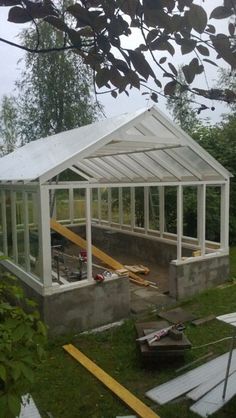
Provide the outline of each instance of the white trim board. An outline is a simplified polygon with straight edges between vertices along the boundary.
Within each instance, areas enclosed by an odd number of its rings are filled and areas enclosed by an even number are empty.
[[[148,398],[157,403],[161,405],[166,403],[180,396],[185,394],[208,380],[223,369],[226,370],[227,363],[228,359],[228,352],[194,369],[169,381],[154,388],[150,390],[145,394]],[[236,368],[236,348],[233,352],[232,357],[231,367]]]
[[[224,381],[209,392],[202,398],[197,402],[190,407],[190,410],[196,413],[202,417],[205,418],[214,413],[224,406],[236,393],[236,373],[234,373],[229,377],[225,399],[222,398],[223,391],[224,385]]]

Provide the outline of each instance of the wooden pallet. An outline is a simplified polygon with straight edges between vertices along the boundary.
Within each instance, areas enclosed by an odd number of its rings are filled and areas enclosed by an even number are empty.
[[[81,237],[77,234],[76,234],[68,228],[62,225],[54,219],[51,219],[50,222],[51,229],[52,229],[70,241],[82,248],[85,249],[87,248],[87,244],[86,240]],[[104,252],[92,245],[92,252],[93,256],[99,259],[105,264],[114,270],[124,269],[124,266]],[[149,282],[140,277],[136,274],[130,271],[128,273],[131,281],[137,284],[145,286],[149,286]]]

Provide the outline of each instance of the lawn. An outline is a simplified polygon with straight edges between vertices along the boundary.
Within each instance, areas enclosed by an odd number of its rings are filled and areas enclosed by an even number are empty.
[[[131,415],[132,411],[128,408],[88,372],[67,354],[62,348],[63,344],[72,343],[91,359],[147,404],[151,406],[162,418],[193,418],[197,416],[189,411],[189,402],[183,401],[162,406],[157,405],[145,398],[144,392],[177,375],[175,369],[211,351],[218,354],[228,351],[229,341],[208,347],[189,351],[182,361],[168,361],[146,366],[142,363],[135,341],[136,336],[134,326],[134,322],[131,318],[120,327],[101,333],[86,335],[69,335],[55,339],[49,341],[46,360],[38,369],[36,373],[36,380],[32,394],[41,412],[43,418],[49,416],[47,412],[51,413],[54,418],[113,418],[119,415]],[[210,290],[190,300],[180,303],[183,307],[200,317],[212,313],[216,315],[236,311],[236,284],[229,282],[227,286]],[[195,328],[189,324],[185,330],[194,347],[231,335],[233,331],[232,327],[215,320]],[[212,418],[235,418],[236,404],[236,397],[214,416]],[[231,253],[231,278],[236,277],[236,248],[232,248]],[[147,318],[157,318],[156,314]]]

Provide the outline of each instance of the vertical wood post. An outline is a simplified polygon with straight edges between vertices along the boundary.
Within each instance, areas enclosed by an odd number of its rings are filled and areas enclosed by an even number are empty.
[[[72,224],[74,220],[75,215],[74,214],[74,192],[73,188],[69,188],[69,215],[70,223]]]
[[[90,187],[86,187],[86,231],[87,251],[87,278],[88,280],[92,280],[92,242],[91,223],[91,191]]]
[[[165,229],[165,190],[164,186],[160,186],[158,187],[159,195],[159,222],[160,236],[162,239]]]
[[[17,237],[17,233],[16,214],[16,192],[12,191],[10,192],[11,200],[11,216],[12,232],[11,230],[12,236],[13,255],[13,258],[16,264],[18,263],[18,254]]]
[[[119,198],[118,196],[119,202],[119,220],[120,228],[123,224],[123,191],[122,187],[119,187]]]
[[[177,260],[180,261],[181,261],[182,255],[182,245],[183,225],[183,186],[181,185],[180,184],[177,188]]]
[[[2,224],[3,242],[3,251],[4,255],[8,255],[8,251],[7,236],[7,227],[6,210],[6,197],[5,190],[3,190],[1,191],[2,203]]]
[[[52,278],[51,255],[51,246],[50,223],[50,219],[49,196],[49,191],[41,185],[38,192],[38,220],[35,221],[38,223],[39,244],[40,270],[40,274],[44,287],[52,287]],[[33,197],[33,205],[35,201]]]
[[[25,263],[25,267],[27,272],[30,272],[30,251],[29,232],[29,222],[28,203],[28,196],[26,191],[24,191],[23,194],[23,212],[24,232],[24,251]]]
[[[135,188],[133,187],[130,188],[131,194],[130,193],[131,202],[130,206],[131,214],[131,229],[133,232],[135,225]]]
[[[145,234],[149,233],[148,232],[149,226],[149,188],[150,187],[146,186],[144,188],[144,226]]]
[[[228,251],[229,243],[229,200],[230,192],[229,185],[230,187],[229,181],[226,183],[221,185],[221,206],[220,227],[220,248],[225,251]]]
[[[198,239],[199,244],[201,251],[201,256],[205,255],[206,250],[205,245],[205,237],[206,231],[205,233],[206,225],[206,184],[203,184],[198,186],[198,206],[197,219]]]

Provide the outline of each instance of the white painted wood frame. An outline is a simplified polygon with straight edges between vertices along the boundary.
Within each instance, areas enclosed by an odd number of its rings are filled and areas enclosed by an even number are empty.
[[[199,244],[201,251],[201,256],[204,256],[206,252],[206,238],[205,240],[206,234],[206,185],[205,183],[198,186],[197,199],[197,235]]]
[[[230,193],[229,182],[228,182],[223,185],[221,185],[221,207],[220,214],[221,212],[220,221],[220,232],[221,250],[228,252],[229,248],[229,201]]]
[[[177,260],[180,261],[181,261],[182,257],[182,246],[183,226],[183,186],[181,185],[180,184],[177,188]]]
[[[165,190],[164,186],[160,186],[158,187],[159,197],[159,223],[160,237],[162,238],[165,231]]]
[[[3,190],[1,191],[2,203],[2,224],[3,242],[3,251],[4,255],[8,256],[8,251],[7,234],[7,227],[6,210],[6,197],[5,190]]]
[[[39,241],[40,275],[41,279],[43,283],[44,287],[52,287],[51,262],[51,245],[50,222],[49,197],[49,191],[44,186],[40,186],[38,193],[38,227]]]
[[[13,258],[16,264],[18,264],[18,253],[17,238],[17,234],[16,215],[16,193],[15,191],[11,191],[10,193],[11,207],[11,225],[12,232],[11,230],[12,238],[12,243],[13,249],[12,247],[13,254]]]
[[[92,241],[91,222],[91,190],[88,186],[86,189],[86,231],[87,251],[87,280],[91,281],[93,279],[92,276]]]
[[[30,272],[30,251],[29,232],[29,220],[28,201],[28,195],[26,191],[24,191],[23,194],[23,212],[24,232],[24,251],[25,263],[25,267],[27,272]]]
[[[144,229],[146,235],[149,229],[149,188],[150,187],[146,186],[144,188]]]

